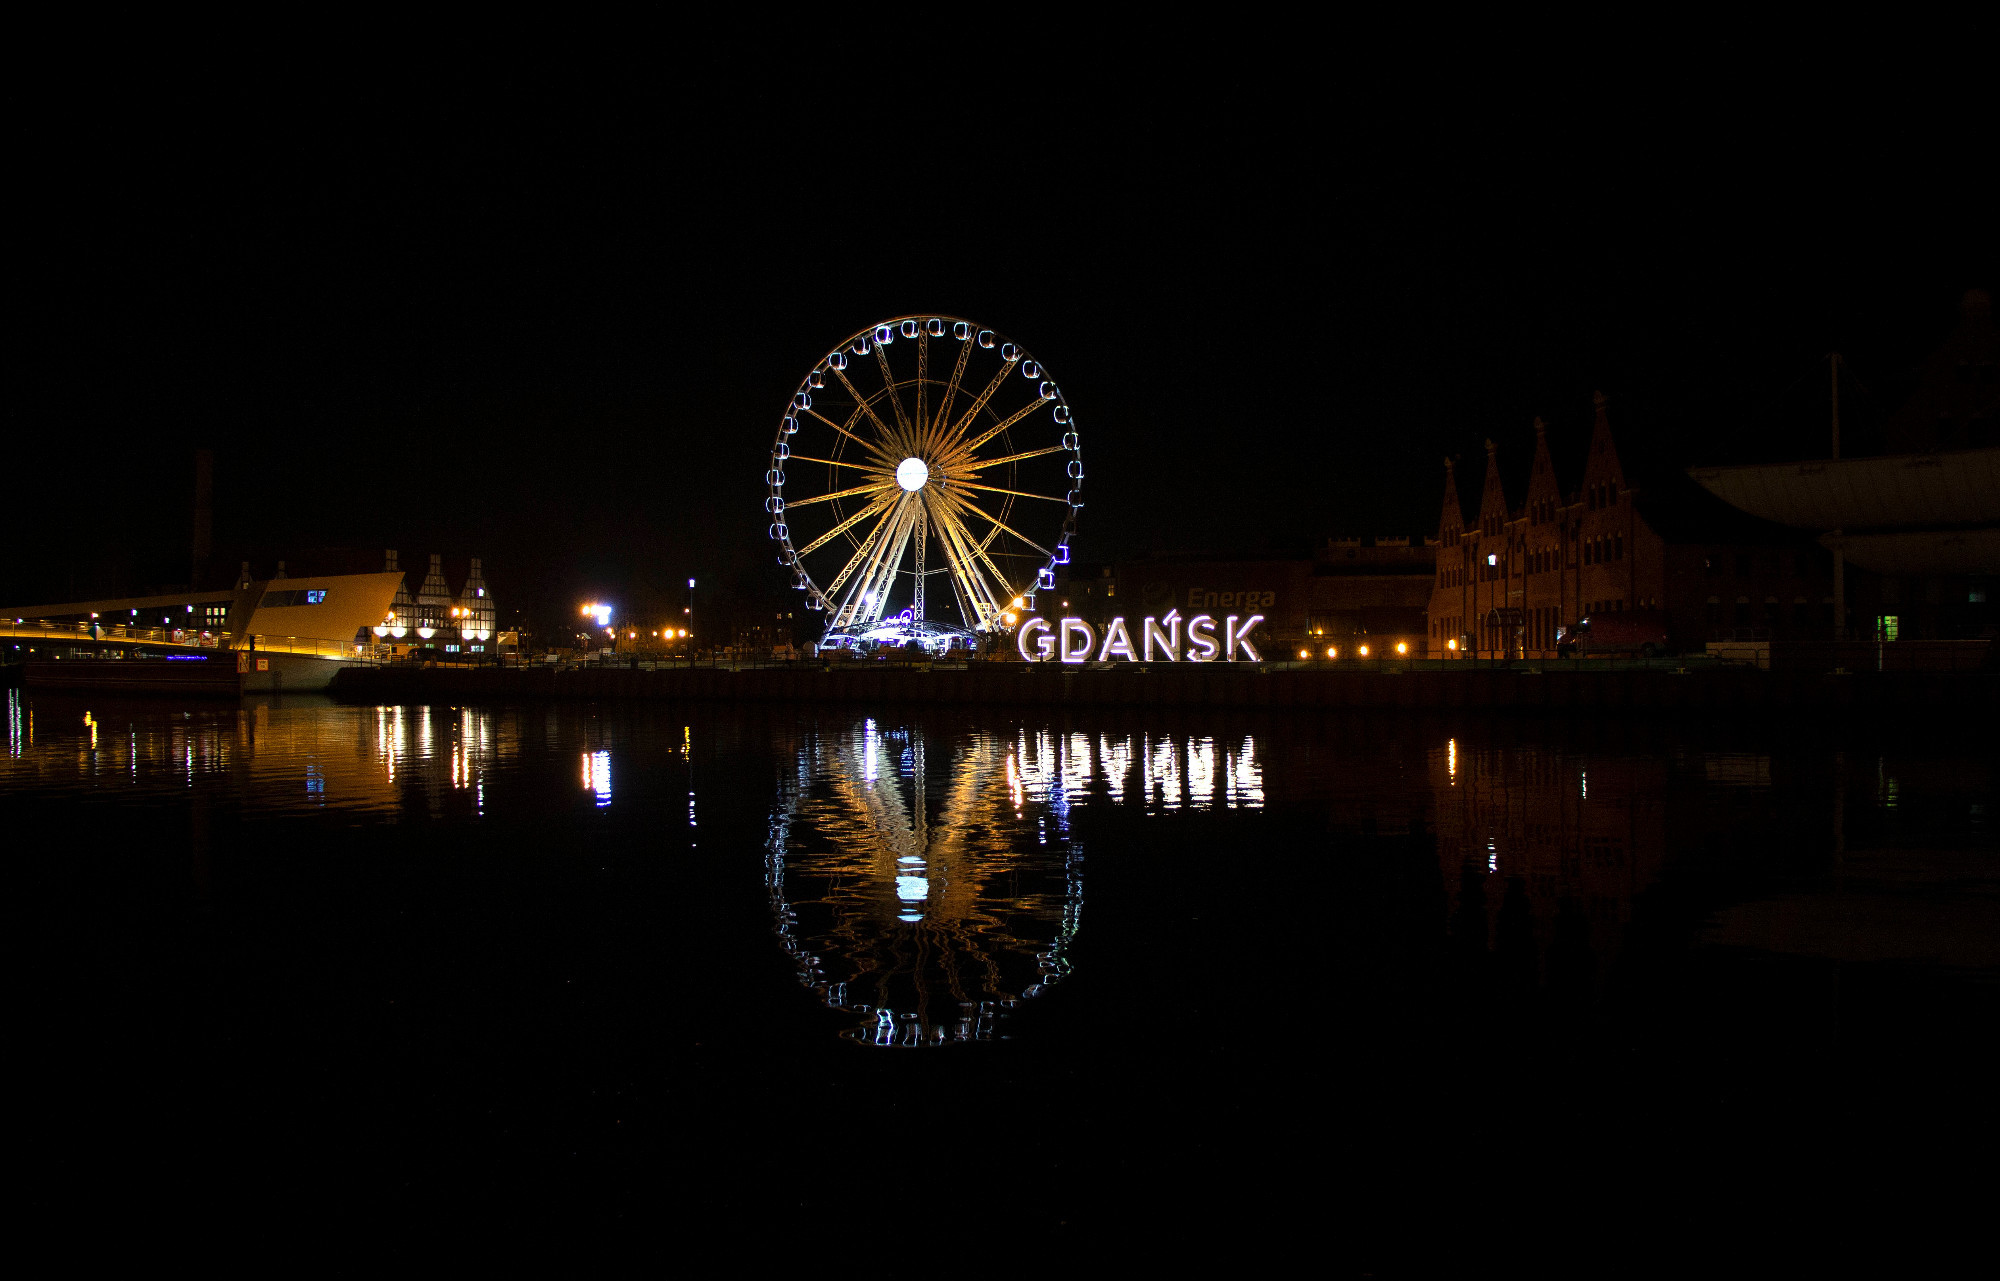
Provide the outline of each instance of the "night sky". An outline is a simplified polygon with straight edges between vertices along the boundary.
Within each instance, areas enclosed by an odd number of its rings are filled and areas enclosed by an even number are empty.
[[[1593,388],[1612,396],[1615,425],[1688,464],[1823,452],[1825,352],[1845,351],[1861,384],[1847,411],[1859,441],[1950,327],[1965,288],[1995,286],[1990,107],[1960,55],[1881,42],[1520,55],[1396,53],[1270,31],[1237,42],[1192,32],[1179,45],[1043,44],[990,31],[952,60],[924,43],[709,41],[608,70],[572,48],[547,66],[442,48],[393,68],[358,56],[339,71],[212,54],[168,71],[139,42],[27,77],[10,92],[15,181],[8,456],[12,525],[0,599],[21,603],[185,581],[193,450],[217,451],[216,561],[313,567],[326,548],[482,557],[501,604],[551,620],[600,595],[644,614],[693,573],[750,608],[784,586],[763,536],[761,471],[785,397],[835,340],[875,320],[919,310],[972,317],[1021,342],[1058,377],[1079,417],[1090,488],[1078,558],[1300,547],[1329,535],[1432,531],[1446,454],[1478,462],[1483,437],[1523,449],[1539,413],[1562,443],[1587,429]]]

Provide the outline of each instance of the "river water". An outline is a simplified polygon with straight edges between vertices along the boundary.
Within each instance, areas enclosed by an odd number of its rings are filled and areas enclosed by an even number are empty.
[[[1587,1267],[1604,1248],[1718,1259],[1872,1241],[1938,1247],[1981,1213],[1977,1185],[1951,1173],[1996,1133],[1989,1041],[2000,985],[2000,867],[1993,751],[1969,732],[1386,717],[1063,715],[694,705],[348,706],[298,696],[232,705],[81,701],[10,691],[0,800],[15,879],[32,1206],[49,1224],[118,1219],[151,1243],[331,1232],[344,1249],[392,1239],[481,1252],[560,1237],[573,1250],[647,1234],[950,1264],[1027,1243],[1143,1253],[1225,1245],[1246,1261],[1306,1251],[1330,1271],[1403,1271],[1461,1253]]]

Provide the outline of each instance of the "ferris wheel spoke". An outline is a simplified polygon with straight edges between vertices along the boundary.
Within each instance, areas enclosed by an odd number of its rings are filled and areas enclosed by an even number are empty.
[[[878,457],[887,465],[893,466],[894,461],[877,443],[867,440],[816,411],[808,408],[805,412]]]
[[[948,465],[947,470],[953,473],[962,471],[975,472],[981,469],[1058,452],[1066,452],[1066,446],[1055,445],[996,458]]]
[[[961,592],[961,610],[966,610],[966,601],[970,603],[968,618],[976,626],[985,624],[989,616],[997,607],[998,598],[978,565],[981,554],[957,515],[946,510],[948,499],[941,497],[939,503],[941,532],[945,535],[943,542],[954,549],[952,554],[956,567],[954,578],[955,588]],[[1005,587],[1005,577],[994,567],[995,574]]]
[[[1000,530],[1004,530],[1032,546],[1036,545],[1030,540],[1026,539],[991,515],[960,495],[944,494],[944,499],[952,505],[957,517],[958,532],[968,550],[967,555],[987,565],[1001,582],[1009,597],[1013,594],[1005,573],[1001,571],[987,549]],[[966,513],[975,515],[995,526],[983,539],[976,538],[961,517]]]
[[[988,429],[976,438],[953,451],[953,457],[969,456],[982,445],[1041,408],[1046,402],[1038,399]]]
[[[1060,498],[986,485],[960,480],[949,481],[950,486],[996,493],[1018,497],[1037,499],[1048,502],[1067,504],[1067,497]]]
[[[869,398],[864,397],[854,388],[843,369],[832,369],[835,376],[856,402],[859,412],[864,413],[875,425],[882,438],[892,442],[896,440],[896,434],[881,418],[876,412]]]
[[[813,496],[793,502],[787,502],[785,510],[789,511],[804,506],[869,493],[878,493],[893,486],[895,482],[891,480],[873,484],[859,486],[826,494]]]
[[[914,521],[913,506],[906,495],[896,505],[886,526],[887,535],[877,543],[876,553],[850,590],[844,609],[847,624],[852,625],[864,616],[870,623],[879,617],[886,602],[896,572],[905,556]]]
[[[895,392],[896,381],[888,362],[886,351],[881,344],[875,344],[874,352],[883,377],[886,395],[890,402],[899,428],[898,438],[906,442],[912,439],[910,422],[900,398]]]
[[[941,452],[957,453],[957,444],[978,414],[1003,384],[1014,366],[1010,363],[1004,363],[990,382],[955,423],[950,433],[941,445]]]
[[[943,497],[926,492],[925,501],[948,563],[954,590],[962,617],[975,622],[979,621],[979,611],[973,606],[979,597],[979,589],[972,581],[976,573],[964,546],[964,532],[962,523]]]
[[[915,423],[913,438],[921,449],[927,434],[928,343],[929,339],[928,333],[920,326],[916,341],[918,345]]]
[[[829,596],[838,593],[841,587],[856,570],[873,555],[875,549],[885,532],[893,527],[893,517],[898,505],[895,500],[886,500],[883,505],[881,518],[863,539],[854,553],[840,571],[830,582],[824,592]]]
[[[997,593],[982,575],[979,579],[987,594],[985,611],[990,615],[999,612],[1003,602],[1016,595],[1005,574],[984,548],[974,545],[972,549],[973,555],[984,564],[999,588]]]
[[[801,558],[820,548],[833,539],[874,514],[883,510],[895,500],[883,497],[874,500],[805,547],[797,550],[796,555]]]
[[[967,499],[957,497],[956,502],[966,509],[988,521],[999,529],[1005,531],[1045,556],[1053,556],[1052,552],[1035,541],[1009,526],[999,518],[986,512],[976,504]]]
[[[859,464],[840,460],[819,458],[793,454],[788,461],[793,462],[807,462],[874,472],[880,474],[884,469],[884,465],[877,463]]]
[[[960,343],[959,354],[934,422],[927,425],[924,443],[927,448],[945,436],[952,409],[952,404],[958,393],[974,345],[970,340]]]

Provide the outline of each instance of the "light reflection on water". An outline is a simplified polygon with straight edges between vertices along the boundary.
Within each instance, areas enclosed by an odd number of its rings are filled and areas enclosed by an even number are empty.
[[[766,879],[778,932],[802,982],[831,1006],[861,1016],[848,1037],[871,1044],[913,1046],[991,1039],[1005,1013],[1063,979],[1083,908],[1083,850],[1066,836],[1059,783],[1038,782],[1035,799],[1025,798],[1015,745],[994,733],[934,737],[917,727],[884,728],[870,718],[852,729],[805,733],[781,778],[767,846]],[[1045,827],[1052,813],[1058,827],[1052,844]]]
[[[1336,721],[1212,720],[1186,732],[990,722],[933,727],[857,715],[704,713],[691,724],[632,709],[349,706],[296,698],[221,707],[93,703],[8,690],[0,791],[64,799],[132,798],[140,808],[182,805],[193,791],[235,799],[243,817],[483,823],[499,804],[529,815],[573,805],[577,818],[696,849],[698,771],[726,858],[759,858],[779,937],[803,985],[854,1020],[847,1036],[871,1045],[940,1045],[1005,1036],[1008,1013],[1063,983],[1085,917],[1087,859],[1144,857],[1154,824],[1194,823],[1220,877],[1241,876],[1282,812],[1289,839],[1410,834],[1397,853],[1427,866],[1409,919],[1432,921],[1460,955],[1486,955],[1527,983],[1597,991],[1623,952],[1636,901],[1677,865],[1707,849],[1794,846],[1806,857],[1847,858],[1837,920],[1853,919],[1862,875],[1931,876],[1894,848],[1907,831],[1963,849],[1990,849],[1991,760],[1947,753],[1924,757],[1793,743],[1781,752],[1702,749],[1665,734],[1634,749],[1443,728],[1399,728]],[[1778,936],[1790,907],[1718,917],[1718,937]],[[1937,946],[1902,934],[1885,906],[1874,945],[1889,955],[1929,956]],[[482,849],[513,850],[496,823],[481,829]],[[687,907],[661,905],[663,928]],[[1317,907],[1289,907],[1309,928]],[[696,768],[729,752],[730,769]]]
[[[832,1007],[861,1016],[849,1037],[872,1045],[935,1045],[992,1038],[1009,1011],[1063,979],[1084,906],[1084,852],[1071,827],[1074,809],[1102,803],[1147,812],[1259,809],[1264,803],[1263,768],[1254,737],[1156,734],[1116,735],[1044,730],[933,735],[918,727],[888,727],[870,718],[846,731],[808,733],[796,746],[796,765],[782,777],[768,841],[767,880],[778,931],[803,983]]]
[[[7,692],[8,754],[0,763],[0,786],[48,795],[117,796],[143,801],[205,787],[232,793],[253,815],[270,817],[313,812],[360,818],[394,818],[407,806],[410,787],[434,802],[451,793],[469,793],[475,817],[484,814],[486,788],[497,763],[517,753],[516,716],[472,707],[354,707],[302,699],[195,708],[152,703],[86,704],[73,699],[36,699],[12,688]]]

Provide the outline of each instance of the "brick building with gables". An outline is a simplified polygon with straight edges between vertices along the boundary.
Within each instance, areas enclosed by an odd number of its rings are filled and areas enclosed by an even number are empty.
[[[1709,639],[1827,640],[1833,634],[1831,556],[1806,537],[1745,514],[1715,499],[1670,468],[1642,479],[1630,473],[1613,437],[1605,398],[1599,393],[1587,449],[1578,470],[1560,471],[1541,420],[1536,419],[1534,453],[1527,473],[1509,489],[1497,447],[1491,440],[1475,509],[1465,510],[1454,465],[1447,461],[1435,576],[1428,610],[1429,654],[1446,657],[1554,657],[1559,630],[1593,614],[1648,610],[1664,626],[1671,648],[1698,650]]]

